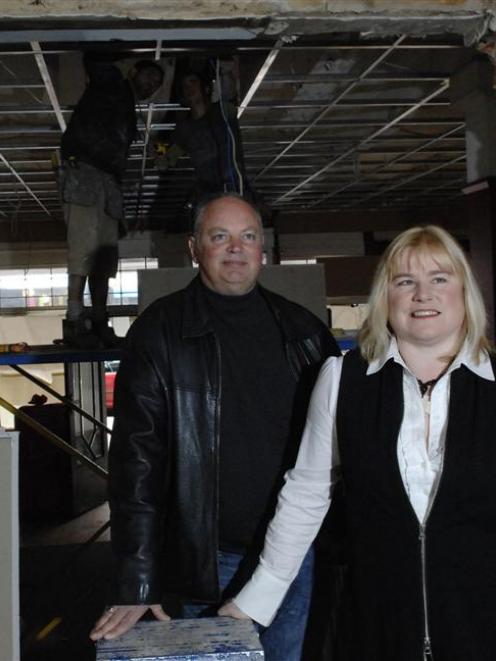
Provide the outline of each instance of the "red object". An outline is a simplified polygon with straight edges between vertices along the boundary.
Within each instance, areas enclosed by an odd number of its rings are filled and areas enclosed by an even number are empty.
[[[109,362],[105,362],[105,405],[108,413],[112,414],[114,403],[114,394],[115,380],[117,373],[118,365],[119,365],[118,361],[113,361]]]

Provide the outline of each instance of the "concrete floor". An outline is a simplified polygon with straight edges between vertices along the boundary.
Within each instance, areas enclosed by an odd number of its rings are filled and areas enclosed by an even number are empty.
[[[88,639],[88,633],[95,619],[105,606],[111,558],[108,529],[98,541],[86,546],[85,542],[108,520],[108,505],[103,505],[71,521],[43,527],[23,524],[21,534],[20,567],[21,617],[21,636],[22,661],[93,661],[95,657],[94,644]]]

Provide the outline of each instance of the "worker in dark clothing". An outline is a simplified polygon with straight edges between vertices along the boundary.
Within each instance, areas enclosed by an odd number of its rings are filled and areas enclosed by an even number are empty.
[[[117,272],[119,232],[123,229],[123,203],[121,185],[130,146],[137,133],[136,103],[152,96],[161,86],[164,74],[158,62],[144,60],[136,63],[125,78],[115,64],[85,56],[84,60],[88,81],[85,91],[77,105],[62,139],[61,149],[62,163],[60,183],[67,229],[69,282],[67,317],[63,323],[64,342],[80,348],[95,348],[115,345],[118,339],[108,324],[107,301],[109,279]],[[83,304],[83,292],[88,279],[92,305],[91,315],[86,314]]]
[[[222,90],[217,101],[211,101],[212,83],[204,74],[188,70],[180,78],[180,99],[182,104],[190,108],[188,116],[179,121],[171,137],[165,154],[157,158],[157,169],[165,171],[174,166],[182,155],[189,154],[195,173],[195,184],[186,206],[192,211],[200,199],[209,195],[226,192],[238,193],[248,200],[261,206],[247,178],[240,130],[237,118],[237,110],[229,94]]]

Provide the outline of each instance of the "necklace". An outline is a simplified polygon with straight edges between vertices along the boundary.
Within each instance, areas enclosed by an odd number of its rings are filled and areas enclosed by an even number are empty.
[[[424,382],[419,379],[417,379],[417,383],[418,383],[422,399],[428,392],[430,395],[430,392],[435,384],[436,384],[441,377],[444,372],[434,379],[429,380]]]
[[[423,382],[419,379],[416,379],[420,390],[422,407],[426,416],[430,416],[431,410],[431,395],[432,389],[436,383],[439,379],[441,375],[436,378],[425,382]]]
[[[436,378],[429,380],[424,382],[417,378],[417,382],[420,390],[422,406],[424,411],[427,416],[430,416],[431,410],[431,398],[432,390],[435,385],[446,372],[448,368],[447,366]]]

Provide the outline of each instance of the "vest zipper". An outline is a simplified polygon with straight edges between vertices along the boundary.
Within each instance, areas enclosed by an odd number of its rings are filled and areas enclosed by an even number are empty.
[[[421,546],[421,560],[422,582],[423,605],[424,611],[424,630],[423,653],[423,661],[434,661],[434,656],[432,651],[429,627],[428,613],[427,582],[426,555],[426,525],[436,498],[444,471],[445,460],[447,449],[447,445],[448,433],[446,433],[445,445],[439,477],[435,486],[435,490],[432,496],[425,518],[424,523],[419,525],[419,538]]]
[[[426,565],[426,536],[425,525],[420,524],[419,537],[421,547],[421,559],[422,581],[423,608],[424,612],[424,630],[423,653],[423,661],[435,661],[432,652],[429,628],[427,602],[427,588]]]
[[[433,661],[433,657],[430,644],[430,640],[427,638],[425,639],[424,640],[424,661]]]
[[[443,476],[447,450],[447,445],[449,426],[446,432],[444,450],[442,458],[442,462],[439,476],[435,485],[435,489],[431,499],[425,516],[424,523],[420,523],[419,528],[419,534],[421,557],[422,588],[424,617],[423,661],[434,661],[434,656],[432,650],[429,626],[428,609],[427,586],[426,551],[426,526],[439,490],[440,484]],[[430,417],[429,419],[429,428],[430,426]]]

